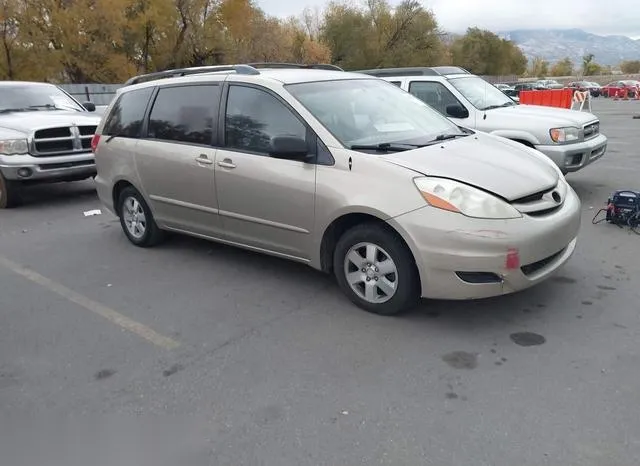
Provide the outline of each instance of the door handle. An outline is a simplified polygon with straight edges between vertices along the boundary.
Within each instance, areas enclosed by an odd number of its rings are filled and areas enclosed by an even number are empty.
[[[237,167],[236,166],[232,161],[232,160],[228,158],[218,162],[218,164],[220,167],[232,169]]]
[[[213,164],[213,161],[209,159],[208,158],[205,154],[201,154],[200,156],[195,159],[197,163],[202,164],[209,165]]]

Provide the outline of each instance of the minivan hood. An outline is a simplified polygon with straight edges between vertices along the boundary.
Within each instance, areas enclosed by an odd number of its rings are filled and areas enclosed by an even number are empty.
[[[596,116],[588,112],[552,107],[533,105],[520,104],[514,106],[494,109],[486,112],[490,116],[499,116],[504,119],[515,120],[519,122],[526,121],[539,121],[544,120],[550,128],[555,127],[559,127],[572,126],[580,128],[586,124],[594,122],[598,120]]]
[[[510,201],[514,200],[555,187],[559,180],[559,174],[552,165],[543,158],[538,158],[531,154],[529,149],[519,144],[499,137],[481,133],[409,151],[395,153],[383,156],[385,160],[428,176],[440,177],[452,179],[483,189]]]
[[[61,111],[53,110],[39,111],[17,112],[0,115],[0,128],[6,128],[26,134],[38,129],[53,127],[77,125],[96,126],[100,123],[100,117],[89,112]]]

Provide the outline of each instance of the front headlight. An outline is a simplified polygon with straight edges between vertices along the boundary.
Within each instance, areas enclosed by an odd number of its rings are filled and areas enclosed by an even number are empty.
[[[568,143],[577,141],[579,138],[580,132],[579,128],[573,127],[565,127],[561,128],[554,128],[550,129],[550,136],[552,140],[556,143]]]
[[[28,154],[28,144],[26,139],[11,139],[9,140],[0,140],[0,155],[6,155],[8,156],[15,155]]]
[[[414,179],[415,184],[422,196],[430,206],[441,209],[462,214],[469,217],[491,219],[509,219],[523,217],[516,209],[502,200],[481,190],[459,182],[442,178],[422,177]]]

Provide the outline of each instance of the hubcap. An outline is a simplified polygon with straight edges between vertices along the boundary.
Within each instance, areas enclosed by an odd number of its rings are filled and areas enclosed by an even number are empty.
[[[344,263],[344,270],[347,281],[352,290],[362,299],[370,303],[379,304],[386,302],[394,296],[397,290],[398,282],[397,268],[391,256],[382,248],[372,243],[365,242],[354,245],[347,253]]]
[[[133,197],[127,197],[123,205],[123,219],[130,235],[136,239],[139,239],[143,237],[146,231],[146,226],[147,226],[145,213],[139,201]]]

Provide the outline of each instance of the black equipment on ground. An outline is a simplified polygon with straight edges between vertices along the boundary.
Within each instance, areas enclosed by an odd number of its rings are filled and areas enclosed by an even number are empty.
[[[605,221],[608,223],[614,224],[620,227],[629,226],[635,233],[640,234],[640,192],[631,190],[619,190],[612,193],[608,199],[606,209],[600,209],[593,219],[592,223],[596,224]],[[604,211],[606,214],[605,218],[597,219]]]

